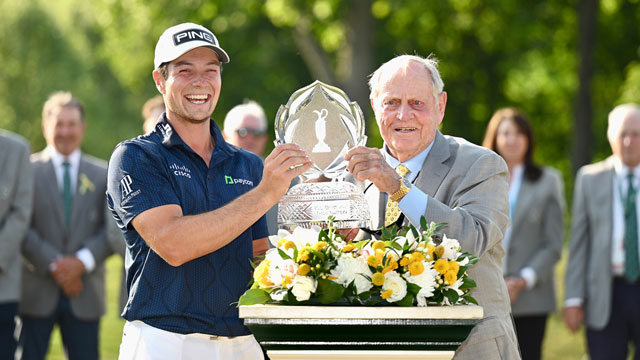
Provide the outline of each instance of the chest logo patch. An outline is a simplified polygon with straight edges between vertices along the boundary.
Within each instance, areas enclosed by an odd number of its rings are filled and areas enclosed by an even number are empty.
[[[191,179],[191,172],[186,166],[182,165],[180,166],[175,163],[173,163],[173,164],[169,166],[175,176],[182,176]]]
[[[230,176],[226,175],[225,176],[225,184],[232,185],[237,184],[253,186],[254,185],[253,181],[244,179],[234,178]]]

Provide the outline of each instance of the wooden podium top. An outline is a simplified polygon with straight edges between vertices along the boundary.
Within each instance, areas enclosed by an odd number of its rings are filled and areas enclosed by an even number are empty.
[[[276,318],[299,319],[483,319],[483,307],[473,305],[410,307],[384,306],[298,306],[276,305],[252,305],[248,306],[239,306],[239,312],[240,318]]]

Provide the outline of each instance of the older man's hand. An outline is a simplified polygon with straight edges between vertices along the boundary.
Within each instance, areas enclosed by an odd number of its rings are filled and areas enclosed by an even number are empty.
[[[566,325],[571,332],[574,333],[578,331],[584,320],[584,311],[582,306],[571,306],[564,308],[562,314]]]
[[[348,163],[347,168],[356,180],[361,181],[369,180],[377,187],[380,192],[384,192],[392,194],[399,190],[401,185],[401,178],[396,172],[385,160],[379,149],[360,146],[352,149],[345,155],[345,159]]]

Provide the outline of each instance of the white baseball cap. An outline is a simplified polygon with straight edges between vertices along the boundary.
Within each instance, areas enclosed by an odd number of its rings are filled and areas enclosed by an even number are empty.
[[[193,23],[183,23],[171,27],[165,30],[158,40],[155,49],[154,65],[155,69],[159,68],[161,64],[172,61],[176,59],[185,53],[197,47],[208,47],[215,51],[222,63],[229,63],[229,57],[225,51],[221,48],[217,39],[211,31],[200,25]]]

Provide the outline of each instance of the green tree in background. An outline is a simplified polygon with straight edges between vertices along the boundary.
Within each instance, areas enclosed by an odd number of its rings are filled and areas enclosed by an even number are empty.
[[[155,41],[165,27],[191,20],[211,28],[232,58],[223,73],[223,93],[213,117],[221,122],[228,109],[250,97],[262,104],[271,120],[293,91],[318,79],[343,88],[362,108],[368,119],[369,145],[381,145],[368,102],[367,74],[398,53],[432,54],[441,59],[441,71],[450,97],[442,131],[479,143],[490,115],[501,106],[518,106],[530,114],[539,141],[538,160],[562,169],[569,185],[575,168],[592,158],[599,159],[609,155],[605,134],[607,112],[618,103],[640,100],[639,26],[640,6],[637,0],[584,0],[529,2],[506,0],[449,0],[445,1],[337,0],[181,0],[96,0],[90,3],[74,0],[4,0],[0,6],[0,58],[6,69],[0,73],[0,125],[29,137],[35,150],[44,146],[40,131],[40,107],[48,94],[59,89],[69,89],[85,101],[90,125],[84,149],[106,159],[116,142],[140,133],[140,105],[157,92],[150,77]],[[585,74],[579,71],[590,59],[592,63]]]

